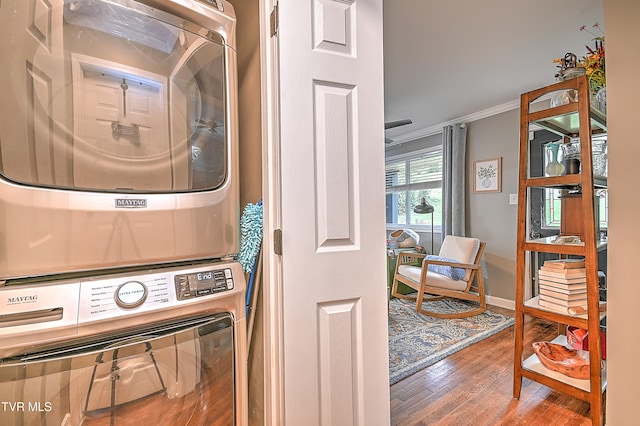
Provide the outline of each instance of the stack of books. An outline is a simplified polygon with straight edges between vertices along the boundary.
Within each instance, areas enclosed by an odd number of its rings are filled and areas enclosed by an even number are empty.
[[[565,313],[577,313],[586,312],[587,306],[586,272],[584,259],[561,259],[555,260],[545,261],[539,270],[539,304],[544,307]]]

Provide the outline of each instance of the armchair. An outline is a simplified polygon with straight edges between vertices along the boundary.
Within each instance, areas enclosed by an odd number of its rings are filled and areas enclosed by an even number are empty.
[[[442,318],[462,318],[480,314],[486,310],[485,290],[482,269],[480,262],[486,243],[474,238],[460,237],[448,235],[444,240],[438,256],[433,256],[417,253],[399,253],[393,281],[391,293],[394,297],[416,301],[416,311],[426,315]],[[435,312],[423,308],[424,303],[445,298],[460,299],[479,303],[478,307],[463,311],[450,313]],[[402,295],[398,291],[398,282],[400,282],[416,290],[417,294]]]

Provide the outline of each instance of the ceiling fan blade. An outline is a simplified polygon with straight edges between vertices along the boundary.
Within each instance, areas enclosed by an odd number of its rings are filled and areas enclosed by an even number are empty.
[[[410,119],[405,119],[403,120],[399,120],[385,123],[385,130],[393,128],[410,124],[412,124],[412,120]]]

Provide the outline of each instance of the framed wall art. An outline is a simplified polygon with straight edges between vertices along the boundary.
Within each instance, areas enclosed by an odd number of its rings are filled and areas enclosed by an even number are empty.
[[[501,192],[501,157],[483,160],[475,160],[473,163],[473,192]]]

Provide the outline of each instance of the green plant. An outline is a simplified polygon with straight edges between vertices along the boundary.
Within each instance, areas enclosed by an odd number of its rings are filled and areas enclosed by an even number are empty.
[[[489,165],[485,167],[484,166],[480,166],[477,172],[477,174],[478,178],[483,179],[488,179],[493,178],[497,176],[497,172],[496,167],[495,169],[493,165]]]

